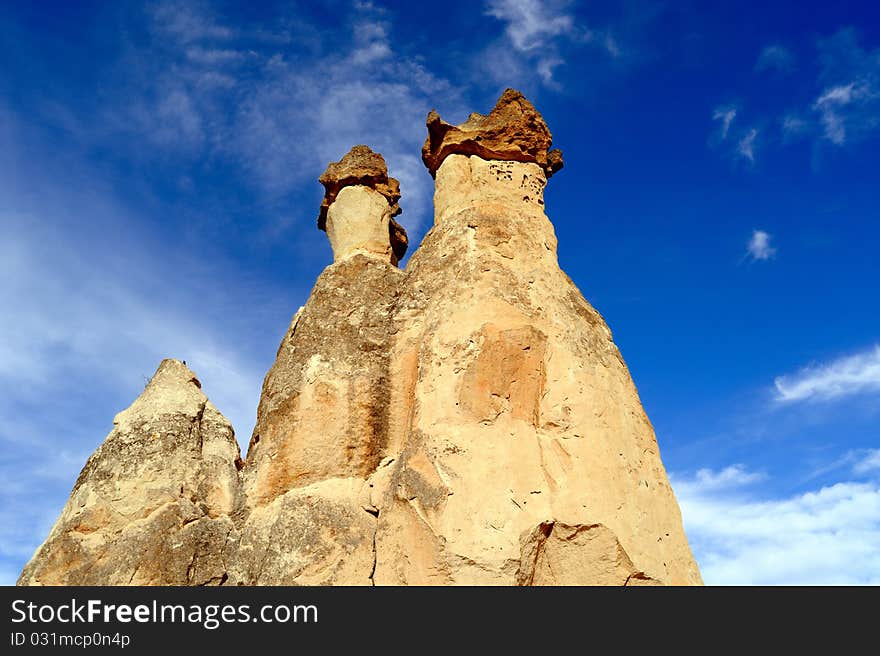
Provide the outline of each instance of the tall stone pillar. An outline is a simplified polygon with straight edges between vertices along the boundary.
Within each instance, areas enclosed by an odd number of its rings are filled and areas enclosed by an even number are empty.
[[[632,380],[604,320],[557,265],[555,232],[545,213],[543,192],[549,176],[562,167],[561,152],[550,150],[551,135],[541,115],[520,93],[508,89],[488,116],[474,114],[461,126],[448,125],[432,111],[422,158],[436,180],[434,226],[408,264],[394,322],[399,327],[392,360],[393,402],[398,420],[389,436],[389,450],[400,454],[387,471],[377,534],[376,584],[695,584],[701,580],[683,531],[679,510],[660,458],[657,442]]]

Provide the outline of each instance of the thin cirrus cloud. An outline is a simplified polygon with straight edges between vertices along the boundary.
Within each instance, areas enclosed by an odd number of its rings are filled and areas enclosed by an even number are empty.
[[[755,153],[756,141],[758,134],[758,130],[755,128],[751,128],[737,141],[737,152],[739,156],[751,162],[755,162]]]
[[[880,449],[868,449],[861,453],[860,456],[853,465],[853,473],[861,475],[868,474],[875,471],[880,472]]]
[[[565,9],[567,2],[544,2],[537,0],[488,0],[485,10],[486,14],[506,23],[505,32],[514,48],[521,51],[530,51],[542,48],[547,42],[559,36],[571,34],[574,28],[574,18]]]
[[[719,135],[721,140],[725,140],[730,132],[731,125],[735,118],[737,113],[737,107],[728,106],[726,107],[720,107],[715,109],[712,116],[713,120],[720,122]]]
[[[766,231],[755,229],[746,245],[746,257],[756,261],[768,260],[775,256],[777,249],[771,245],[772,236]]]
[[[824,136],[829,142],[839,146],[845,144],[848,138],[855,130],[862,129],[861,120],[858,116],[859,108],[868,100],[874,100],[878,94],[874,91],[869,83],[863,81],[834,86],[824,91],[816,100],[813,105],[813,109],[819,114]]]
[[[535,77],[545,86],[552,88],[560,87],[555,77],[556,70],[565,63],[564,50],[589,44],[598,48],[612,59],[622,56],[621,44],[610,31],[588,28],[579,23],[569,10],[571,3],[565,0],[488,0],[484,5],[484,14],[501,22],[504,26],[503,38],[490,44],[480,56],[483,66],[497,81],[507,83],[511,80],[528,83],[529,78]]]
[[[461,95],[451,82],[430,72],[421,61],[397,51],[393,45],[394,26],[385,10],[364,2],[352,6],[350,20],[329,30],[310,26],[306,17],[299,17],[296,26],[279,18],[256,31],[245,26],[225,25],[224,17],[205,5],[164,1],[147,10],[149,41],[144,52],[134,51],[124,63],[124,93],[105,109],[105,123],[122,132],[148,138],[163,157],[169,153],[195,161],[206,158],[237,166],[240,179],[270,203],[279,202],[293,190],[315,184],[316,173],[356,144],[365,143],[384,155],[392,175],[400,179],[404,196],[402,223],[417,234],[430,217],[431,181],[418,156],[424,137],[424,118],[439,98],[443,101],[442,111],[464,113]],[[557,31],[553,30],[519,35],[525,45]]]
[[[694,476],[670,476],[681,509],[687,536],[706,583],[711,585],[880,584],[880,561],[877,557],[876,545],[880,544],[880,484],[877,480],[859,481],[845,480],[820,488],[782,497],[759,496],[752,484],[756,475],[737,465],[718,471],[702,470]]]
[[[793,52],[787,48],[780,45],[776,44],[764,47],[760,53],[755,66],[755,70],[760,72],[765,71],[772,71],[782,73],[786,73],[790,72],[794,69],[795,59]]]
[[[774,381],[777,402],[797,402],[809,400],[831,400],[863,393],[880,391],[880,344],[860,353],[840,358],[827,363],[805,367],[796,373],[777,377]]]
[[[739,115],[739,107],[732,105],[724,105],[715,108],[712,113],[712,120],[718,124],[717,129],[710,138],[710,145],[718,146],[726,143],[725,148],[729,149],[733,160],[744,160],[749,164],[754,164],[759,130],[754,127],[735,129],[734,122]]]
[[[854,28],[843,28],[828,38],[819,40],[818,47],[822,67],[819,76],[822,89],[810,107],[810,112],[818,121],[817,135],[826,142],[839,147],[877,134],[880,129],[880,121],[877,117],[880,110],[880,47],[869,51],[862,47],[859,35]]]

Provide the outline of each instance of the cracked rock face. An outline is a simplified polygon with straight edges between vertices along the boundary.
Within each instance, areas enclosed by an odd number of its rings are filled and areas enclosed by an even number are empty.
[[[83,468],[69,499],[51,533],[21,574],[19,584],[44,585],[190,585],[217,584],[225,580],[228,540],[235,527],[230,516],[240,502],[239,480],[236,465],[240,453],[230,424],[202,393],[198,379],[183,363],[173,360],[164,360],[139,398],[114,419],[114,428]]]
[[[318,218],[318,228],[329,233],[335,259],[339,260],[360,244],[367,250],[374,250],[377,241],[390,246],[395,265],[404,255],[408,246],[408,239],[405,229],[393,219],[401,212],[398,202],[401,197],[399,183],[396,179],[389,177],[386,163],[381,154],[373,152],[367,145],[356,145],[339,161],[330,163],[319,179],[325,190]],[[355,197],[343,198],[344,209],[337,207],[337,215],[334,220],[331,209],[344,190],[350,186],[363,190]],[[366,190],[373,190],[376,199],[370,197]],[[385,206],[380,205],[379,197],[384,198]],[[377,233],[378,223],[383,224]]]
[[[485,160],[532,162],[538,164],[548,178],[563,166],[562,153],[557,149],[551,150],[552,136],[542,116],[519,91],[507,88],[488,115],[472,113],[465,123],[455,126],[443,121],[434,109],[427,116],[428,137],[422,149],[422,159],[433,177],[446,157],[452,154],[476,155]]]

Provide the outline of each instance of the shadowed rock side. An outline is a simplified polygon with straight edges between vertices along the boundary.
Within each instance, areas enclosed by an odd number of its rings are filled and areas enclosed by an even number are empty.
[[[362,184],[388,178],[383,158],[364,147],[355,147],[341,162],[332,164],[321,179],[328,189],[325,227],[337,260],[320,275],[306,305],[297,313],[279,348],[275,362],[264,381],[256,424],[242,478],[248,504],[237,556],[229,574],[231,584],[372,584],[376,509],[371,505],[368,480],[387,450],[390,403],[389,361],[395,328],[392,323],[398,285],[405,274],[396,267],[389,235],[390,203],[397,201],[379,187]]]
[[[374,563],[375,509],[370,505],[367,479],[377,467],[386,450],[390,409],[389,358],[394,331],[391,311],[403,273],[384,258],[357,253],[327,267],[318,280],[306,305],[297,313],[278,350],[277,359],[264,381],[257,421],[242,474],[248,505],[238,556],[230,570],[230,584],[370,584]]]
[[[240,453],[230,424],[206,398],[194,373],[177,360],[164,360],[140,397],[127,409],[116,416],[112,433],[87,461],[55,526],[22,573],[19,585],[201,585],[224,583],[234,525],[229,516],[240,502],[236,464]]]

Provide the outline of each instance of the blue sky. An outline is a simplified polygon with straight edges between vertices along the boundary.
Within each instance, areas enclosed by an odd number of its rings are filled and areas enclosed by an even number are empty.
[[[880,9],[873,2],[541,2],[530,0],[430,3],[179,2],[5,3],[0,9],[0,434],[5,455],[0,464],[0,582],[11,583],[55,520],[84,461],[111,429],[113,416],[132,402],[164,356],[186,359],[245,445],[253,425],[260,386],[285,328],[332,254],[314,221],[323,190],[315,180],[326,164],[360,142],[383,153],[403,189],[401,220],[416,245],[431,224],[432,181],[420,161],[425,115],[433,106],[450,122],[489,108],[507,85],[523,90],[545,116],[567,165],[547,186],[547,209],[558,233],[560,264],[610,324],[653,422],[696,555],[708,583],[880,583],[880,348],[878,180],[880,169]]]

